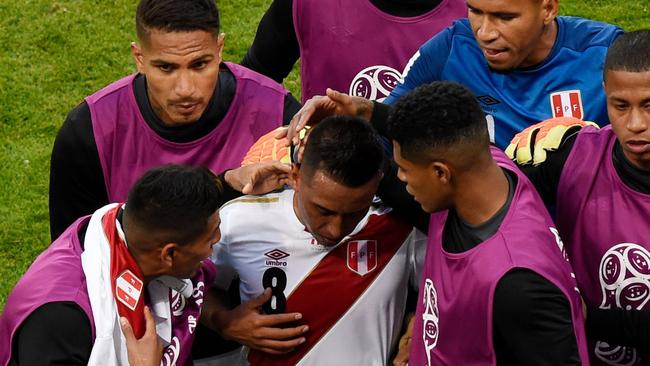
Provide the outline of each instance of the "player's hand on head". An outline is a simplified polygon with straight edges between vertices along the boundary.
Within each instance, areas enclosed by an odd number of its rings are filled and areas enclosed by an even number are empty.
[[[227,323],[222,325],[221,331],[224,338],[234,340],[251,348],[272,354],[282,354],[290,352],[305,342],[304,334],[309,330],[307,325],[292,326],[303,317],[300,313],[293,313],[266,315],[260,313],[261,306],[271,299],[272,293],[268,288],[258,297],[243,303],[229,313]],[[287,327],[288,323],[292,327]]]
[[[291,168],[289,164],[286,164],[279,161],[267,161],[264,162],[246,165],[236,169],[229,171],[225,174],[225,180],[232,188],[246,194],[264,194],[280,188],[288,183]]]
[[[276,135],[276,139],[285,139],[286,144],[298,145],[300,139],[298,134],[307,126],[313,126],[325,118],[334,115],[356,116],[368,120],[372,114],[373,105],[371,101],[361,97],[352,96],[327,88],[325,96],[315,96],[307,101],[304,105],[293,117],[286,131],[279,131]]]
[[[163,351],[163,345],[156,332],[155,322],[149,308],[145,306],[144,313],[146,325],[146,329],[144,334],[140,339],[136,339],[132,327],[126,318],[120,317],[120,323],[126,342],[129,364],[132,366],[158,366],[161,362]]]
[[[542,163],[546,160],[547,151],[554,151],[558,149],[566,139],[576,133],[585,126],[592,126],[599,128],[594,122],[580,120],[575,118],[567,117],[559,117],[546,120],[528,127],[514,136],[505,151],[510,158],[520,165],[524,165],[529,164],[538,165]]]

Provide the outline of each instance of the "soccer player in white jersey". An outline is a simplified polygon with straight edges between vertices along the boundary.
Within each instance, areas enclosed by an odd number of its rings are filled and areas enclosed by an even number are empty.
[[[383,155],[381,142],[375,131],[361,120],[348,117],[330,117],[311,130],[301,164],[293,167],[290,179],[294,188],[261,196],[247,196],[230,202],[221,209],[222,225],[222,240],[215,248],[213,259],[218,267],[224,290],[238,275],[242,301],[254,301],[261,294],[271,292],[270,300],[260,307],[265,314],[301,313],[300,323],[308,327],[301,344],[289,353],[272,354],[256,348],[242,354],[242,364],[259,365],[387,365],[399,339],[406,311],[408,289],[416,287],[426,239],[423,234],[395,217],[389,208],[379,206],[373,199],[382,176]],[[224,315],[224,336],[236,338],[228,333],[234,312]]]

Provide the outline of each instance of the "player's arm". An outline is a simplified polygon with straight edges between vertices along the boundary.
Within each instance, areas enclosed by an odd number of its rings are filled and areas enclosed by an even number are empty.
[[[441,79],[441,73],[447,61],[451,45],[452,27],[448,27],[423,44],[420,48],[411,58],[405,68],[403,77],[404,81],[398,84],[384,101],[385,104],[392,105],[400,98],[408,93],[418,87]]]
[[[553,118],[528,127],[514,137],[506,149],[506,153],[529,178],[546,204],[550,205],[556,203],[557,190],[564,165],[572,150],[579,131],[586,125],[597,126],[593,123],[571,118]]]
[[[644,310],[628,310],[615,308],[611,309],[601,309],[594,307],[587,310],[586,331],[590,338],[595,339],[616,345],[633,347],[646,350],[650,348],[650,311]]]
[[[282,124],[285,126],[289,125],[294,115],[299,112],[303,105],[289,92],[285,97],[284,102],[283,119]]]
[[[294,28],[293,19],[292,0],[274,0],[262,18],[258,26],[254,41],[241,62],[242,65],[269,77],[280,83],[288,76],[300,55],[299,45]]]
[[[90,214],[100,207],[108,203],[108,199],[101,165],[93,133],[90,112],[87,103],[83,102],[70,112],[55,139],[51,158],[50,173],[49,198],[50,228],[52,240],[56,239],[61,233],[79,217]]]
[[[90,320],[79,306],[71,302],[52,302],[37,308],[23,323],[14,336],[12,357],[9,364],[41,366],[52,365],[87,365],[92,349],[93,344]]]
[[[543,365],[581,365],[569,301],[557,287],[541,276],[529,270],[521,269],[507,273],[499,282],[495,291],[493,310],[493,334],[495,350],[498,364],[524,365],[528,366]]]

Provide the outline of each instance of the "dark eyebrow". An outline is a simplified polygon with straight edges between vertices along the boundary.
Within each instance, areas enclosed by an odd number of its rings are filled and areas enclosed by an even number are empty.
[[[628,103],[630,102],[625,99],[613,96],[609,98],[611,101],[621,103],[625,103],[630,104]]]
[[[159,59],[153,59],[155,60],[151,60],[150,63],[156,65],[166,65],[177,66],[179,65],[172,62],[167,61]]]
[[[466,3],[466,6],[470,9],[474,11],[477,11],[482,12],[481,10],[472,6],[468,3]]]
[[[498,17],[514,17],[518,15],[518,13],[514,12],[488,12],[490,15]],[[472,6],[468,3],[466,3],[467,7],[474,12],[484,13],[486,12],[478,8]]]
[[[316,203],[313,204],[320,210],[328,213],[335,213],[335,211],[331,210]]]
[[[206,55],[202,55],[191,61],[190,64],[196,63],[202,61],[204,61],[215,58],[214,57],[214,55],[210,54],[204,54]]]
[[[496,12],[491,14],[494,16],[499,17],[514,17],[518,15],[518,13],[506,12]]]

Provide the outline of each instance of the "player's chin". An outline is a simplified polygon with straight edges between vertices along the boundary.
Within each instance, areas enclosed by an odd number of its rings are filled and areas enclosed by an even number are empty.
[[[419,203],[423,211],[427,213],[432,213],[436,211],[436,207],[433,204],[418,200],[417,197],[414,197],[415,201]]]
[[[191,124],[197,122],[203,113],[204,108],[196,108],[190,112],[184,113],[185,112],[174,111],[174,113],[170,113],[173,119],[173,125],[182,125]]]

